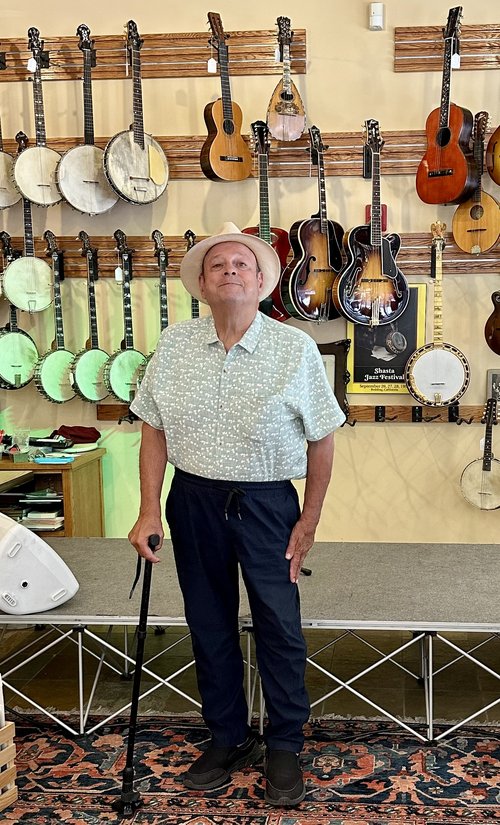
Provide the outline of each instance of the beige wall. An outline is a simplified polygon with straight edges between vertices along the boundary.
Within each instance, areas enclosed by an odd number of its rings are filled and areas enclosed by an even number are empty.
[[[478,455],[482,426],[386,423],[344,427],[336,437],[336,466],[318,535],[321,540],[350,540],[492,542],[497,536],[498,512],[480,512],[462,500],[458,483],[463,466]],[[376,117],[384,130],[422,129],[428,112],[440,103],[440,73],[394,74],[392,67],[394,26],[444,24],[450,4],[447,0],[386,0],[387,29],[383,32],[368,32],[366,0],[337,3],[314,0],[305,5],[300,2],[235,4],[222,0],[216,7],[227,30],[272,28],[279,13],[289,15],[295,28],[307,28],[308,74],[295,78],[308,112],[309,124],[316,123],[323,132],[361,129],[366,117]],[[48,227],[58,234],[76,236],[81,228],[94,235],[112,234],[118,226],[129,234],[148,234],[157,227],[167,235],[180,235],[190,226],[198,235],[214,232],[228,218],[243,226],[257,223],[257,185],[254,179],[230,185],[201,180],[170,182],[166,195],[150,207],[132,207],[121,201],[109,214],[93,218],[82,216],[62,204],[45,211],[34,208],[34,231],[38,236]],[[125,536],[134,519],[137,502],[137,459],[140,434],[139,425],[97,423],[93,406],[76,399],[60,407],[42,400],[32,385],[22,390],[2,394],[0,425],[9,431],[18,421],[44,432],[65,424],[97,425],[108,453],[105,462],[106,523],[108,536]],[[5,0],[2,11],[2,37],[21,37],[34,24],[43,36],[75,33],[78,23],[86,22],[94,35],[118,32],[129,18],[135,18],[140,32],[205,31],[207,6],[198,0],[183,4],[108,0],[105,4],[89,0],[83,20],[76,5],[48,0],[42,5],[29,0],[22,5]],[[500,276],[447,276],[444,291],[444,337],[462,348],[472,364],[472,381],[463,403],[484,403],[486,369],[498,366],[498,359],[484,343],[483,327],[490,310],[490,293],[500,287]],[[152,134],[205,134],[203,111],[205,104],[220,95],[217,77],[144,81],[145,127]],[[425,232],[437,217],[450,225],[454,207],[432,207],[419,202],[410,176],[388,176],[382,180],[382,200],[388,204],[390,229],[403,232]],[[270,180],[270,203],[272,223],[285,228],[317,210],[317,185],[315,179]],[[44,86],[48,136],[78,135],[82,131],[81,88],[78,83],[60,82]],[[111,135],[127,127],[131,119],[131,90],[128,82],[102,81],[94,83],[95,135]],[[451,99],[473,111],[488,109],[495,125],[499,122],[498,71],[454,73]],[[328,178],[327,187],[329,216],[347,227],[363,222],[364,204],[370,200],[370,185],[359,178]],[[33,135],[31,88],[27,83],[0,83],[0,110],[4,136],[12,137],[20,128]],[[133,283],[136,345],[147,353],[153,348],[157,331],[157,284],[153,281]],[[244,112],[244,133],[253,120],[264,117],[277,77],[233,77],[232,92]],[[86,338],[85,282],[71,279],[64,284],[66,346],[78,352]],[[115,351],[121,338],[120,292],[114,283],[104,279],[97,284],[102,347]],[[496,23],[495,0],[477,0],[464,6],[464,24]],[[23,313],[20,324],[34,335],[43,353],[53,338],[49,316],[29,318]],[[189,302],[179,283],[169,284],[170,322],[189,316]],[[325,341],[345,337],[345,323],[340,319],[317,328],[303,323],[303,328]],[[15,236],[23,231],[20,205],[0,215],[0,226]],[[367,403],[411,403],[409,396],[369,396]],[[6,322],[6,302],[0,306],[0,324]],[[365,396],[351,396],[351,403],[363,403]]]

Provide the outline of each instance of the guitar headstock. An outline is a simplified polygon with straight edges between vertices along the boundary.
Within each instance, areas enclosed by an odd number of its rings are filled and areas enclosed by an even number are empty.
[[[443,37],[445,40],[459,38],[461,30],[461,21],[463,8],[461,6],[450,8],[446,26],[443,30]]]
[[[127,238],[125,234],[122,230],[118,229],[113,233],[117,245],[116,248],[119,253],[123,255],[124,254],[130,252],[127,243]]]
[[[444,235],[446,228],[446,224],[440,221],[437,221],[431,224],[432,242],[433,246],[438,249],[443,250],[446,244],[445,236]]]
[[[94,40],[90,39],[90,28],[85,24],[80,24],[77,29],[76,34],[80,38],[78,46],[82,51],[93,51]]]
[[[319,128],[315,126],[310,126],[309,130],[311,161],[313,165],[318,165],[319,156],[329,147],[323,144]]]
[[[485,424],[489,427],[497,424],[497,398],[492,397],[487,400],[481,421],[481,423]]]
[[[141,39],[138,30],[137,25],[134,20],[129,20],[127,24],[127,43],[128,47],[132,50],[140,50],[143,43],[143,39]]]
[[[18,145],[18,155],[27,148],[29,141],[27,136],[24,132],[20,131],[16,134],[15,139]]]
[[[224,31],[220,15],[218,13],[208,12],[208,22],[212,31],[212,36],[209,40],[209,44],[218,51],[225,46],[225,41],[230,37]]]
[[[46,230],[43,236],[47,244],[47,255],[52,256],[57,256],[60,254],[61,250],[58,248],[57,241],[55,234],[50,230]]]
[[[384,145],[384,141],[381,136],[379,122],[374,119],[367,119],[365,122],[365,140],[367,145],[373,153],[380,153]]]
[[[190,229],[189,229],[184,233],[184,237],[186,241],[186,251],[189,251],[195,244],[196,240],[196,236],[194,232]]]
[[[269,155],[270,148],[269,131],[267,124],[263,121],[259,120],[251,124],[251,128],[254,141],[254,147],[257,154],[262,155]]]
[[[291,29],[291,23],[290,18],[284,16],[280,16],[277,18],[278,32],[278,42],[281,48],[291,44],[293,37],[293,32]]]
[[[32,52],[33,57],[37,63],[40,68],[40,59],[43,48],[44,42],[40,38],[40,31],[34,27],[30,27],[28,30],[28,47]]]

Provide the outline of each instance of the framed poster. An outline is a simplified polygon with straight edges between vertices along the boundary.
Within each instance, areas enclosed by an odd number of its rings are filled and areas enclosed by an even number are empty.
[[[487,370],[487,391],[486,398],[488,399],[492,398],[499,402],[500,402],[500,367],[497,369],[491,369]]]
[[[408,393],[404,378],[404,369],[409,357],[414,351],[425,343],[425,328],[426,284],[410,285],[410,296],[408,306],[404,312],[395,322],[371,327],[347,322],[347,333],[353,342],[348,357],[348,368],[351,380],[346,390],[351,393]]]

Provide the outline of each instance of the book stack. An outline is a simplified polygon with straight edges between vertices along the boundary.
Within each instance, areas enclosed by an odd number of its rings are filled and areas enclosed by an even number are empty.
[[[35,531],[54,531],[62,528],[64,522],[64,518],[62,514],[62,510],[60,509],[34,510],[28,510],[22,519],[21,524],[26,527]]]

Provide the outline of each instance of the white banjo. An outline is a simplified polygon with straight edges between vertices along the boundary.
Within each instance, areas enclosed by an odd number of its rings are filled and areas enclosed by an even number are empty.
[[[483,419],[486,426],[484,440],[483,457],[470,462],[463,471],[460,482],[462,494],[469,503],[483,510],[494,510],[500,508],[500,460],[493,458],[492,445],[492,427],[497,424],[496,412],[497,408],[497,401],[491,397],[487,402]]]
[[[57,247],[55,236],[51,231],[47,230],[43,235],[48,244],[48,250],[52,258],[54,275],[54,303],[55,339],[52,350],[40,358],[35,371],[35,383],[38,391],[48,400],[54,403],[65,403],[76,396],[70,379],[70,371],[75,355],[65,348],[64,338],[61,293],[60,282],[64,279],[63,270],[63,258],[62,253]]]
[[[3,139],[0,122],[0,209],[4,209],[13,205],[19,201],[21,196],[19,192],[13,184],[13,176],[14,158],[9,154],[3,150]]]
[[[8,389],[18,389],[27,385],[33,378],[39,355],[36,345],[30,335],[18,327],[17,318],[17,308],[11,304],[10,308],[9,323],[0,332],[0,381],[3,388]],[[10,235],[4,231],[0,233],[0,239],[4,248],[4,256],[7,261],[15,260],[16,254],[12,249]]]
[[[101,214],[112,208],[118,200],[118,196],[111,190],[104,173],[103,162],[104,150],[94,145],[94,130],[91,73],[92,67],[95,63],[95,50],[90,35],[90,29],[82,23],[76,31],[80,38],[79,47],[83,53],[84,145],[74,147],[64,154],[57,169],[57,183],[60,191],[66,201],[76,210],[90,215]]]
[[[33,55],[28,65],[33,71],[33,93],[36,139],[36,146],[28,149],[17,157],[14,166],[14,181],[22,195],[36,205],[47,207],[55,204],[61,201],[61,196],[56,184],[56,170],[61,157],[59,153],[46,146],[46,136],[41,71],[42,64],[48,66],[47,53],[43,51],[43,41],[40,41],[40,31],[33,27],[28,30],[29,46]]]
[[[109,394],[104,381],[104,367],[109,358],[109,354],[103,350],[99,348],[98,335],[97,316],[94,284],[98,277],[97,250],[91,246],[88,234],[82,230],[78,235],[82,243],[82,255],[86,257],[87,263],[87,288],[90,338],[85,349],[77,354],[71,368],[71,376],[73,387],[79,396],[85,400],[94,403],[101,401]]]
[[[419,348],[410,357],[405,368],[405,381],[409,391],[417,401],[428,406],[441,407],[448,406],[457,402],[468,388],[470,380],[470,367],[464,354],[456,347],[443,341],[442,310],[442,255],[445,244],[444,233],[446,226],[439,221],[431,225],[435,258],[434,311],[434,341]]]
[[[107,362],[104,369],[104,380],[109,391],[119,400],[131,404],[137,390],[140,367],[145,363],[145,356],[134,348],[131,303],[130,283],[132,276],[132,252],[128,249],[126,235],[120,230],[116,230],[114,236],[117,242],[117,248],[121,256],[123,273],[122,278],[122,293],[124,328],[124,336],[120,350],[112,355]]]
[[[132,204],[152,203],[158,199],[166,189],[168,181],[168,163],[162,148],[156,140],[144,131],[140,59],[140,50],[143,42],[139,36],[136,23],[130,20],[127,25],[128,33],[128,48],[130,53],[133,78],[133,123],[131,129],[118,133],[107,144],[104,156],[104,169],[109,182],[114,191],[123,199]]]
[[[159,293],[160,299],[159,303],[160,309],[160,335],[168,325],[168,307],[167,284],[168,253],[172,250],[164,248],[164,237],[160,230],[154,230],[152,233],[152,238],[155,244],[155,254],[158,260],[159,274]],[[154,355],[154,351],[146,357],[145,363],[140,367],[138,383],[142,382],[147,366]]]

